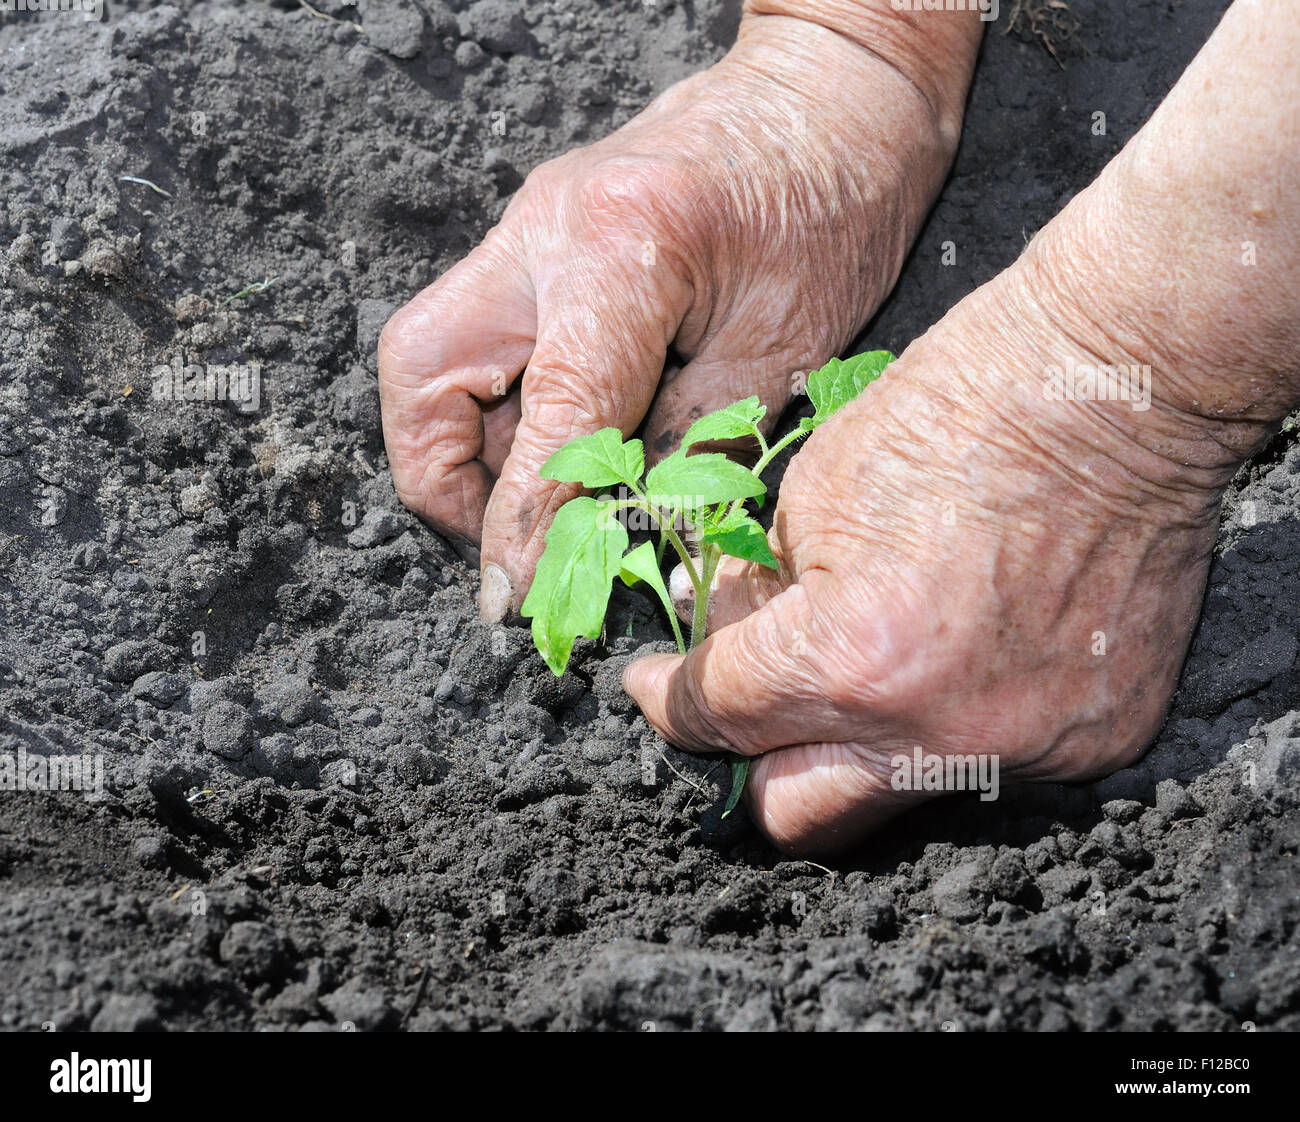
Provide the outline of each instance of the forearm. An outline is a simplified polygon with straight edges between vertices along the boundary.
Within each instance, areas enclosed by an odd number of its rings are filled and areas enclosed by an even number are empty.
[[[1102,337],[1115,362],[1129,356],[1152,367],[1152,395],[1159,407],[1146,418],[1147,436],[1191,469],[1227,470],[1256,447],[1300,401],[1300,26],[1264,0],[1238,0],[1156,114],[1106,170],[1031,246],[1025,261],[1042,281],[1042,298],[1074,322],[1077,338]]]
[[[983,27],[979,11],[924,11],[896,10],[891,0],[745,0],[741,34],[770,18],[793,18],[830,30],[889,63],[917,88],[928,104],[941,131],[954,149],[959,135],[964,106]]]

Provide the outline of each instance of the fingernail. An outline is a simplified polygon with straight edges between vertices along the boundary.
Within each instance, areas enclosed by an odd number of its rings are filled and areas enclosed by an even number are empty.
[[[509,608],[513,590],[511,582],[505,571],[495,564],[490,564],[482,570],[479,600],[479,612],[481,620],[488,623],[498,623],[504,619]]]

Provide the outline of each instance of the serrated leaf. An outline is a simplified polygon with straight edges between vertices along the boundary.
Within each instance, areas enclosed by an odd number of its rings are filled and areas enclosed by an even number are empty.
[[[596,638],[601,632],[613,580],[619,575],[628,540],[626,528],[611,515],[610,504],[582,496],[562,506],[546,536],[546,548],[539,562],[534,580],[520,613],[532,619],[532,635],[537,649],[557,677],[563,674],[577,636]]]
[[[686,449],[696,443],[737,438],[758,435],[757,422],[766,414],[766,407],[760,404],[757,396],[753,396],[701,417],[690,426],[683,438],[681,448]]]
[[[539,474],[544,478],[559,481],[577,483],[593,488],[622,483],[632,488],[639,479],[644,468],[643,444],[639,439],[624,442],[618,429],[610,427],[589,435],[575,438],[551,456],[542,467]]]
[[[651,503],[660,507],[683,506],[690,511],[701,507],[761,495],[767,490],[762,481],[750,471],[719,453],[707,453],[688,456],[681,449],[651,468],[646,478],[646,490]]]
[[[725,554],[775,569],[779,566],[769,546],[766,535],[759,523],[741,509],[728,511],[718,523],[700,530],[701,542],[718,546]]]
[[[857,355],[845,360],[834,358],[820,369],[809,374],[807,390],[816,411],[812,419],[806,419],[808,431],[818,426],[850,401],[859,395],[866,386],[877,379],[894,356],[887,350],[878,350]]]

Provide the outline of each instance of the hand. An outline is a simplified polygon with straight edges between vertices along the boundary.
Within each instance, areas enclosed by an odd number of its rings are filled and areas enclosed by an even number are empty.
[[[801,853],[838,850],[929,794],[893,789],[894,759],[920,745],[925,756],[996,755],[1000,778],[1084,779],[1133,763],[1158,729],[1198,613],[1217,525],[1218,480],[1189,489],[1174,483],[1172,465],[1152,456],[1137,475],[1124,457],[1129,445],[1111,424],[1135,424],[1129,402],[1047,401],[1042,395],[1043,371],[1066,355],[1089,360],[1073,340],[1089,336],[1073,322],[1064,331],[1034,298],[1033,266],[1023,263],[963,302],[889,368],[883,378],[816,432],[787,469],[769,537],[781,571],[726,559],[710,599],[709,638],[687,656],[651,656],[630,664],[623,684],[661,735],[676,746],[703,751],[729,750],[753,757],[747,790],[754,821],[778,846]]]
[[[756,822],[777,843],[795,850],[840,848],[927,793],[894,789],[896,755],[997,755],[1001,776],[1071,780],[1100,776],[1136,761],[1158,729],[1199,612],[1224,486],[1300,400],[1300,199],[1300,120],[1289,103],[1257,95],[1261,73],[1275,82],[1300,77],[1300,28],[1279,24],[1266,0],[1238,0],[1157,114],[1096,181],[1040,233],[1013,267],[959,304],[856,401],[816,432],[787,472],[770,537],[782,571],[729,566],[710,600],[713,634],[687,657],[649,657],[628,667],[624,684],[657,729],[676,745],[754,755],[748,792]],[[1086,380],[1063,401],[1044,394],[1044,383],[1070,366],[1126,367],[1126,379],[1107,375],[1127,399],[1090,400]]]
[[[645,441],[651,459],[674,447],[693,417],[756,393],[774,421],[792,396],[792,372],[819,365],[846,345],[889,288],[952,156],[961,111],[933,105],[921,86],[878,55],[814,23],[778,17],[747,18],[738,44],[719,65],[672,88],[629,125],[599,143],[568,154],[535,170],[480,247],[391,318],[380,343],[380,385],[385,439],[400,498],[447,534],[481,545],[483,616],[495,621],[522,603],[553,514],[578,489],[541,480],[537,471],[552,452],[574,437],[611,425],[630,435],[648,414]],[[670,349],[685,365],[664,370]],[[968,75],[959,65],[954,80],[963,92]]]

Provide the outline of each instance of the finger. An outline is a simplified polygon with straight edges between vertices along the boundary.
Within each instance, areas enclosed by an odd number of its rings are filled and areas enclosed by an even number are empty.
[[[765,605],[792,582],[787,573],[725,555],[718,564],[711,586],[707,609],[706,633],[710,633],[739,621]],[[683,622],[692,621],[695,601],[695,591],[684,564],[678,564],[670,574],[669,591],[676,613]],[[780,557],[775,544],[773,550]]]
[[[379,345],[380,390],[385,441],[399,498],[442,530],[477,543],[492,482],[492,472],[481,456],[491,458],[493,450],[485,445],[484,407],[498,403],[521,373],[535,344],[536,308],[531,283],[503,235],[491,235],[478,249],[397,312],[384,328]],[[509,421],[508,411],[494,420]]]
[[[804,351],[785,348],[771,353],[755,346],[754,341],[736,337],[730,331],[713,340],[673,376],[666,375],[644,425],[648,461],[655,462],[676,450],[690,425],[699,417],[756,394],[767,410],[760,425],[765,435],[769,433],[793,398],[802,372],[816,361]],[[740,442],[735,442],[738,452],[750,450]],[[713,450],[731,451],[722,445]],[[752,438],[744,444],[756,446]]]
[[[748,756],[814,739],[838,742],[862,734],[863,714],[844,703],[854,687],[855,661],[852,653],[861,640],[839,630],[843,613],[817,612],[812,604],[825,576],[814,572],[782,591],[753,613],[710,636],[687,655],[655,655],[636,660],[624,671],[623,686],[664,739],[682,748],[704,751],[731,750]]]
[[[780,849],[804,855],[833,854],[849,847],[925,796],[893,790],[886,753],[865,750],[860,744],[818,743],[779,749],[754,760],[747,779],[746,798],[754,824]]]
[[[618,272],[605,265],[598,271],[574,272],[539,295],[539,329],[536,349],[522,380],[522,412],[514,440],[488,504],[483,527],[483,584],[480,596],[480,615],[493,623],[521,604],[544,546],[544,536],[557,509],[580,492],[579,486],[543,480],[539,473],[547,459],[570,440],[612,426],[629,435],[642,421],[663,369],[668,344],[689,301],[689,290],[679,285],[667,294],[628,279],[636,274]]]
[[[493,403],[484,405],[482,410],[484,431],[483,447],[479,457],[484,463],[494,478],[499,475],[513,442],[521,414],[521,395],[517,392],[511,392]]]

